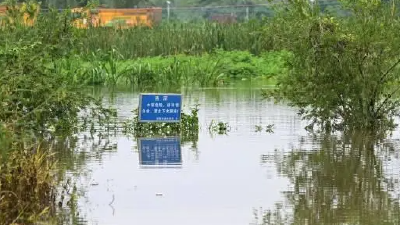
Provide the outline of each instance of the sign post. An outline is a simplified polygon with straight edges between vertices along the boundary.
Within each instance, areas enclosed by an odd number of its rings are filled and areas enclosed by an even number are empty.
[[[138,141],[139,155],[140,165],[143,167],[156,167],[158,168],[167,166],[168,167],[180,167],[182,164],[180,137],[154,137],[152,138],[139,138]],[[142,93],[139,97],[139,122],[145,122],[149,123],[153,122],[164,123],[179,123],[181,120],[182,98],[181,94],[153,93]]]
[[[181,118],[181,112],[182,98],[181,94],[162,94],[164,93],[156,94],[147,93],[145,94],[140,94],[139,101],[139,122],[166,122],[170,123],[175,122],[180,122]]]

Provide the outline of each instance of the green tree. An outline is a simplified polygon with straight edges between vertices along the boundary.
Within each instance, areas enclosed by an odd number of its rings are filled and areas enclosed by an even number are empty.
[[[280,77],[277,91],[275,95],[289,100],[291,105],[300,108],[300,113],[304,118],[312,121],[310,128],[315,124],[328,131],[332,130],[355,129],[367,129],[372,130],[393,125],[393,116],[397,115],[400,105],[398,95],[400,79],[399,75],[400,51],[400,37],[398,33],[400,26],[397,7],[398,0],[393,0],[389,4],[379,0],[369,1],[342,1],[343,8],[350,16],[342,17],[325,14],[321,14],[317,5],[311,5],[305,0],[290,0],[266,29],[268,36],[266,44],[288,49],[294,54],[288,62],[291,73]]]
[[[56,62],[61,58],[76,57],[73,46],[79,46],[79,42],[70,22],[68,12],[60,13],[54,11],[41,18],[35,26],[31,28],[17,26],[7,26],[0,36],[4,42],[0,43],[0,86],[0,119],[3,130],[23,136],[29,135],[40,136],[57,132],[67,132],[74,131],[77,127],[81,112],[88,110],[93,112],[92,116],[97,115],[101,117],[108,114],[107,110],[103,109],[100,101],[85,93],[84,87],[74,82],[72,76],[62,76]]]
[[[77,55],[73,48],[80,45],[77,35],[70,22],[70,14],[66,11],[62,13],[51,10],[48,14],[41,16],[36,24],[31,27],[24,26],[17,22],[5,25],[0,33],[0,68],[0,127],[0,224],[35,224],[39,221],[51,222],[57,214],[56,206],[62,206],[68,204],[72,213],[76,205],[74,198],[76,191],[68,181],[62,185],[63,190],[58,191],[64,176],[59,177],[55,174],[56,166],[52,147],[62,135],[69,136],[74,131],[81,127],[79,121],[95,120],[110,116],[109,111],[103,108],[100,101],[85,92],[83,86],[74,82],[72,76],[63,76],[55,61],[62,59],[68,59]],[[9,17],[20,16],[15,13],[9,13]],[[15,9],[16,0],[7,2],[13,4]],[[71,215],[74,220],[76,215]]]

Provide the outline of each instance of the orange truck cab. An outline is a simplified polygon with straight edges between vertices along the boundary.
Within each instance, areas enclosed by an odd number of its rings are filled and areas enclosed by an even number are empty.
[[[87,28],[88,26],[101,27],[110,27],[127,28],[142,25],[151,27],[161,21],[162,13],[162,8],[145,8],[123,9],[98,8],[94,9],[73,8],[72,11],[74,19],[74,25],[79,28]]]

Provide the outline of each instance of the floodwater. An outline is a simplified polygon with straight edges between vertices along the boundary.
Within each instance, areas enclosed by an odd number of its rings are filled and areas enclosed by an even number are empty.
[[[137,140],[120,134],[105,140],[99,139],[101,143],[109,142],[112,147],[105,150],[99,150],[83,140],[79,141],[76,152],[85,155],[83,163],[80,157],[76,157],[78,162],[71,171],[79,180],[78,187],[82,192],[79,202],[81,224],[118,225],[132,224],[149,225],[163,224],[178,225],[215,225],[285,224],[399,224],[399,179],[398,138],[396,132],[391,139],[375,145],[363,145],[353,140],[349,140],[339,137],[308,134],[304,129],[306,123],[301,121],[295,110],[283,104],[276,104],[261,99],[260,88],[236,87],[221,89],[201,89],[183,93],[184,110],[199,102],[199,122],[201,128],[198,139],[193,142],[181,143],[181,164],[173,166],[159,166],[145,167],[141,165]],[[126,91],[116,91],[112,100],[105,98],[118,109],[119,119],[124,120],[132,116],[132,110],[138,106],[138,92]],[[212,120],[226,122],[230,125],[231,129],[225,136],[209,132],[208,127]],[[270,124],[274,124],[273,133],[266,132],[265,127]],[[256,126],[262,126],[262,131],[256,132]]]

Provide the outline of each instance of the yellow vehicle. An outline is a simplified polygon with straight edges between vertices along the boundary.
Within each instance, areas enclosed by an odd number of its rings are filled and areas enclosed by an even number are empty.
[[[39,4],[30,2],[26,3],[24,1],[24,3],[11,6],[4,5],[0,5],[0,25],[10,24],[14,24],[19,21],[23,24],[28,26],[32,26],[35,22],[40,11],[40,6]]]
[[[94,9],[73,8],[72,11],[74,19],[74,26],[81,28],[88,28],[89,26],[98,27],[110,27],[127,28],[142,25],[150,27],[157,24],[161,21],[162,12],[162,8],[145,8],[123,9],[98,8]]]

